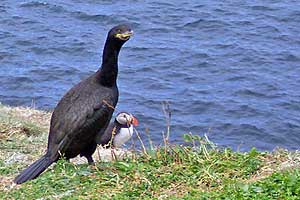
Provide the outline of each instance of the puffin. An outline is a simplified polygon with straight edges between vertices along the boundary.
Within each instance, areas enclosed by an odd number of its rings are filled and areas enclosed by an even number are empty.
[[[86,158],[89,164],[95,164],[92,155],[97,148],[96,138],[99,133],[103,134],[109,124],[113,113],[118,101],[119,94],[117,85],[118,67],[118,59],[121,48],[130,38],[134,34],[130,26],[122,24],[114,27],[108,32],[103,51],[102,60],[102,65],[96,72],[80,82],[70,89],[62,98],[58,103],[53,112],[51,118],[46,153],[40,158],[20,173],[13,181],[17,184],[21,184],[29,180],[36,178],[52,164],[61,158],[68,159],[73,158],[80,154]]]
[[[105,131],[104,134],[99,134],[100,138],[97,139],[97,144],[98,144],[106,148],[118,148],[120,147],[128,141],[132,136],[134,131],[134,127],[138,125],[138,121],[136,117],[135,117],[130,113],[125,112],[121,112],[116,115],[115,120],[111,123],[109,125]]]

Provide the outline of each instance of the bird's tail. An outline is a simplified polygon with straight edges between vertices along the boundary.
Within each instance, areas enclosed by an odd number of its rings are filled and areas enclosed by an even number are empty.
[[[14,180],[15,183],[17,184],[21,184],[29,180],[31,180],[37,177],[38,176],[45,170],[54,162],[49,156],[45,155],[40,158],[40,159],[36,161],[27,168],[20,173]]]

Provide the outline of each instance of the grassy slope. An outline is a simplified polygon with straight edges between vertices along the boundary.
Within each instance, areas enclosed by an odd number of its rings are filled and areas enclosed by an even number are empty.
[[[146,153],[135,153],[126,159],[109,162],[98,162],[94,168],[83,164],[76,165],[62,160],[44,173],[38,178],[19,186],[12,184],[13,179],[17,173],[43,153],[46,145],[48,124],[50,114],[43,112],[25,108],[8,108],[0,105],[0,199],[134,199],[270,199],[299,199],[300,193],[300,175],[299,171],[300,161],[300,153],[281,150],[270,153],[258,152],[254,149],[246,153],[234,152],[228,149],[211,148],[212,144],[207,140],[198,136],[186,135],[185,139],[193,144],[198,142],[198,145],[185,146],[167,145],[155,150],[150,150]]]

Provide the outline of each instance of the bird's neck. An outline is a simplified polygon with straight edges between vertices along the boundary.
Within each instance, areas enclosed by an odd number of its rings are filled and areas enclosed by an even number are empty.
[[[107,39],[103,52],[102,62],[102,66],[98,72],[98,76],[101,84],[105,86],[110,87],[116,85],[116,83],[118,72],[118,56],[122,45],[119,44],[109,39]]]
[[[129,128],[128,124],[123,124],[119,123],[115,118],[115,121],[114,122],[116,127],[121,128]]]

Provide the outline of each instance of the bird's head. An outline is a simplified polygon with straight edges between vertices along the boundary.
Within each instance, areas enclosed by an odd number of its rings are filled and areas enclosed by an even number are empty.
[[[127,25],[120,25],[113,27],[109,32],[108,37],[111,39],[122,42],[125,42],[130,39],[130,38],[133,34],[133,32],[131,28]]]
[[[118,113],[116,117],[116,121],[122,125],[126,125],[131,126],[131,125],[138,126],[138,121],[132,114],[125,112],[122,112]]]

